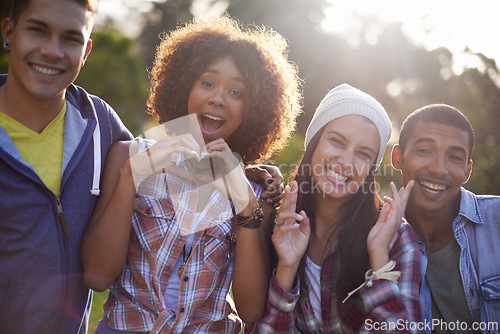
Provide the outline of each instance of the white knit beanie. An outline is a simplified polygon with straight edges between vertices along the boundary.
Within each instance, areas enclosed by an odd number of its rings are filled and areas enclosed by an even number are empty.
[[[374,123],[379,133],[380,139],[380,147],[376,161],[377,168],[382,160],[386,146],[391,134],[391,122],[384,107],[374,98],[368,94],[356,88],[344,83],[329,91],[318,106],[306,132],[305,145],[306,148],[314,136],[320,129],[331,121],[340,117],[350,115],[359,115],[367,118]]]

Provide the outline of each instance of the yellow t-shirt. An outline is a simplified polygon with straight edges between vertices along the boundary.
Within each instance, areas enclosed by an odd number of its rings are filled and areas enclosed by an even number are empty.
[[[53,192],[56,197],[60,197],[60,191],[62,175],[63,146],[64,142],[64,121],[66,109],[66,102],[60,112],[46,127],[40,134],[33,131],[4,113],[0,111],[0,124],[8,134],[20,153],[24,161],[31,165],[49,190]]]

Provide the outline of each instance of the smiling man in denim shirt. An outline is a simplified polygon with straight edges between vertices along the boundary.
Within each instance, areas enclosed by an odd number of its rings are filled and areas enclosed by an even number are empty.
[[[406,218],[413,227],[421,242],[422,260],[422,282],[420,301],[425,321],[421,329],[425,333],[499,333],[500,311],[500,259],[495,255],[500,253],[500,197],[475,195],[462,187],[468,180],[472,169],[472,152],[474,141],[473,131],[467,118],[457,109],[445,104],[434,104],[420,108],[408,116],[401,129],[398,145],[393,146],[392,163],[395,169],[401,171],[404,185],[411,180],[416,180],[406,208]]]

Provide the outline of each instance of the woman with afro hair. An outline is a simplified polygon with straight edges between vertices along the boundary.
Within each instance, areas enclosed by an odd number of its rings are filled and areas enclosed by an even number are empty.
[[[296,66],[288,60],[286,40],[268,27],[244,26],[228,16],[194,19],[165,35],[157,49],[155,62],[150,72],[151,87],[147,104],[148,112],[156,118],[165,134],[154,140],[141,138],[132,141],[115,143],[109,151],[104,169],[100,196],[82,245],[81,253],[85,283],[94,290],[103,291],[109,288],[109,296],[104,305],[104,314],[96,333],[239,333],[242,321],[255,322],[264,314],[270,271],[264,239],[274,217],[274,206],[282,198],[280,176],[265,188],[245,177],[246,170],[269,170],[262,179],[276,174],[276,168],[260,165],[284,146],[295,126],[295,121],[301,109],[300,82]],[[228,299],[233,273],[238,282],[233,288],[235,307]]]

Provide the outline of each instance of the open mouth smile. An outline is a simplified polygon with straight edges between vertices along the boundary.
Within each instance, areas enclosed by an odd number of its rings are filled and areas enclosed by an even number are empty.
[[[446,190],[446,186],[433,183],[426,181],[422,181],[418,183],[424,188],[424,190],[431,194],[438,194]]]
[[[200,125],[202,129],[205,133],[212,134],[218,131],[224,125],[225,121],[223,118],[208,114],[202,114],[200,117]]]
[[[329,168],[327,168],[327,172],[326,173],[329,178],[338,183],[345,184],[349,179],[349,178],[340,174]]]

